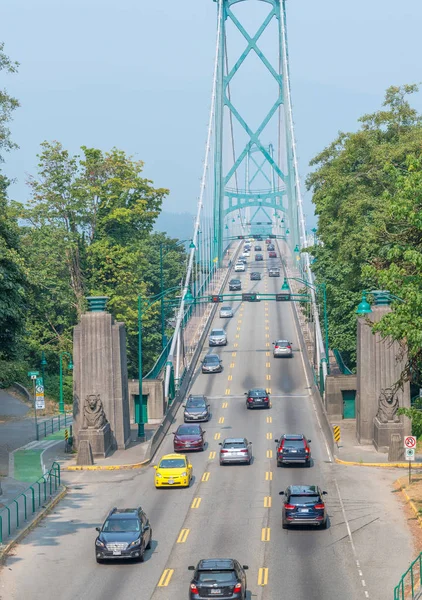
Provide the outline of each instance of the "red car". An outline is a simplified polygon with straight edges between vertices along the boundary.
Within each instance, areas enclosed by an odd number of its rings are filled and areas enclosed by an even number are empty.
[[[266,244],[270,244],[271,243],[271,239],[266,239]]]
[[[195,450],[203,451],[205,446],[204,437],[205,433],[199,424],[181,424],[173,434],[174,436],[174,452],[181,452]]]
[[[274,251],[270,251],[269,254],[269,258],[276,258],[277,256],[276,252]]]

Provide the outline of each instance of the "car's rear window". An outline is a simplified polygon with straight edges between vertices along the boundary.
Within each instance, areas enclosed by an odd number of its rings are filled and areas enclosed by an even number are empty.
[[[186,466],[186,463],[184,459],[162,459],[159,465],[159,468],[182,468]]]
[[[292,495],[288,500],[290,504],[314,504],[320,502],[320,499],[318,495],[305,495],[301,496],[297,495]]]
[[[240,441],[238,442],[225,442],[223,447],[226,449],[234,449],[245,448],[246,446],[245,442]]]
[[[237,580],[234,571],[200,571],[198,574],[198,581],[201,583],[229,583]]]
[[[112,519],[108,519],[105,523],[103,528],[103,532],[109,533],[110,532],[136,532],[140,531],[140,527],[139,520],[134,518],[128,519],[119,519],[116,518]]]
[[[221,336],[225,335],[225,331],[220,329],[216,329],[211,331],[211,336]]]
[[[288,341],[279,341],[278,340],[277,345],[283,347],[288,347],[290,345]]]
[[[212,356],[206,356],[204,360],[205,363],[209,363],[211,364],[219,362],[219,360],[218,356],[214,355]]]
[[[252,390],[249,392],[249,396],[256,396],[254,397],[264,396],[266,395],[266,391],[262,389],[263,390]]]
[[[225,311],[229,311],[232,310],[230,306],[223,306],[222,308],[221,306],[221,310]]]
[[[302,440],[284,440],[284,444],[283,446],[284,448],[303,449],[304,447],[304,441]]]

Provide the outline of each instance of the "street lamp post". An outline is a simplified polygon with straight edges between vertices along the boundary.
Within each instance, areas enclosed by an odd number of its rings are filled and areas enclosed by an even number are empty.
[[[324,325],[325,343],[325,348],[327,363],[327,373],[329,374],[330,370],[329,361],[329,347],[328,324],[327,301],[326,289],[326,285],[324,282],[319,284],[311,284],[307,281],[300,278],[293,277],[289,278],[285,278],[285,282],[288,279],[294,280],[298,282],[315,291],[319,289],[322,289],[323,299]]]
[[[69,358],[68,363],[68,369],[73,371],[73,367],[72,356],[68,352],[62,351],[59,356],[60,364],[60,376],[59,383],[60,387],[59,408],[59,413],[63,414],[65,411],[64,406],[63,383],[63,356],[67,356]]]
[[[41,360],[40,365],[41,363],[41,369],[43,382],[44,388],[45,390],[45,367],[47,364],[47,362],[45,357],[45,353],[46,352],[42,351],[41,356]]]

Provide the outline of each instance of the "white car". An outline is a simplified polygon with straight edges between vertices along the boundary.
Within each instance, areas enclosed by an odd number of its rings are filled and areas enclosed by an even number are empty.
[[[250,252],[249,250],[245,250],[242,254],[243,257],[250,257]]]
[[[236,263],[235,268],[234,267],[235,272],[243,272],[247,269],[246,268],[244,263]]]

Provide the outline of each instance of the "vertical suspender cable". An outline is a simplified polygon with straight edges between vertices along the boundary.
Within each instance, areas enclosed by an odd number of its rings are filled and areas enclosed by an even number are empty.
[[[165,398],[168,398],[169,394],[170,381],[175,349],[180,328],[184,312],[186,294],[189,288],[193,262],[196,249],[205,189],[211,143],[213,121],[215,110],[217,80],[218,62],[219,54],[221,50],[220,45],[221,29],[223,5],[223,0],[218,0],[218,20],[217,35],[212,94],[210,112],[203,170],[194,229],[193,240],[194,247],[190,250],[188,267],[184,284],[181,301],[176,321],[175,329],[166,366],[165,377]]]

